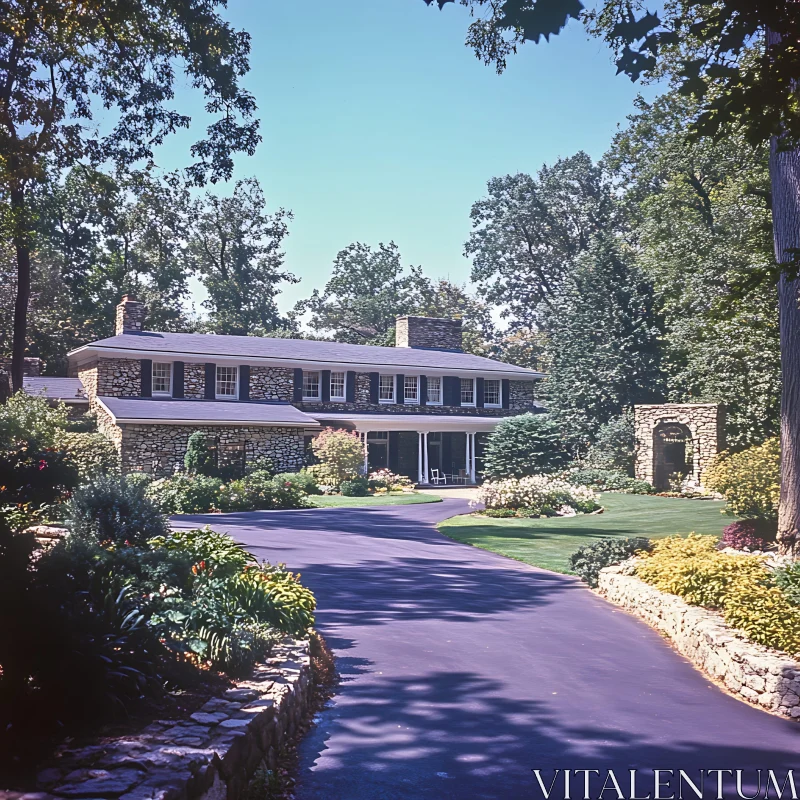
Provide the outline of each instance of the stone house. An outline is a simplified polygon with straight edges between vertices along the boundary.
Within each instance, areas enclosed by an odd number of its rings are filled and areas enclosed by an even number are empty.
[[[475,483],[486,436],[504,416],[540,410],[534,399],[534,385],[542,373],[462,352],[460,321],[409,316],[397,318],[397,347],[377,347],[323,341],[146,331],[144,305],[127,295],[117,307],[116,336],[80,347],[69,354],[69,378],[46,379],[48,395],[58,395],[58,382],[64,382],[65,394],[75,397],[75,379],[79,380],[100,429],[114,441],[121,455],[123,471],[168,475],[182,465],[189,434],[202,429],[214,438],[220,463],[243,465],[265,456],[281,471],[296,470],[306,464],[308,441],[326,425],[358,432],[364,442],[365,464],[370,470],[387,467],[425,485],[445,476],[448,483]]]

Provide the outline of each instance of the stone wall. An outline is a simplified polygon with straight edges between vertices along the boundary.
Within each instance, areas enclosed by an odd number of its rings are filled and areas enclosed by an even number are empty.
[[[196,431],[202,431],[217,440],[218,454],[221,463],[235,463],[243,454],[247,464],[263,457],[271,459],[277,471],[297,471],[305,464],[304,433],[303,428],[273,427],[258,426],[123,424],[119,435],[123,472],[142,472],[159,475],[170,475],[177,469],[182,469],[189,436]]]
[[[702,483],[702,474],[716,454],[724,448],[724,410],[720,404],[663,404],[659,405],[638,405],[634,407],[634,418],[636,442],[636,478],[656,484],[660,467],[663,462],[664,449],[657,434],[660,426],[676,425],[685,427],[690,437],[693,451],[692,478]]]
[[[180,722],[160,720],[149,725],[138,734],[103,740],[99,743],[72,749],[62,749],[52,764],[38,772],[36,794],[0,790],[0,800],[52,800],[56,798],[100,798],[126,800],[237,800],[248,795],[248,784],[258,769],[274,770],[287,742],[298,732],[299,725],[311,702],[313,690],[309,642],[288,639],[276,646],[266,663],[257,665],[250,679],[238,682],[221,696],[211,699],[188,719]]]
[[[129,295],[123,295],[120,303],[116,306],[115,327],[115,335],[140,332],[144,329],[144,324],[147,313],[147,309],[144,303],[138,301],[133,297]]]
[[[293,370],[289,368],[266,367],[260,366],[250,366],[250,398],[256,400],[278,400],[292,402],[294,381]]]
[[[141,362],[136,359],[110,358],[100,358],[97,363],[97,376],[96,393],[101,396],[117,396],[128,397],[141,396]]]
[[[525,411],[530,410],[534,407],[535,397],[535,381],[529,381],[511,380],[509,383],[509,408],[513,410],[520,410]]]
[[[87,397],[90,401],[97,395],[98,381],[98,370],[97,363],[96,362],[84,367],[77,372],[77,377],[80,379]]]
[[[737,697],[775,713],[795,719],[800,718],[800,663],[789,656],[737,637],[736,632],[725,623],[719,613],[688,604],[679,597],[664,593],[626,573],[625,565],[601,569],[598,591],[612,602],[634,613],[671,639],[676,649],[712,678],[721,682]]]
[[[462,321],[458,319],[420,317],[416,316],[403,316],[396,319],[396,347],[403,347],[448,350],[461,352],[463,348],[462,339]]]
[[[184,364],[184,398],[201,399],[205,397],[205,363],[198,363],[188,362]]]

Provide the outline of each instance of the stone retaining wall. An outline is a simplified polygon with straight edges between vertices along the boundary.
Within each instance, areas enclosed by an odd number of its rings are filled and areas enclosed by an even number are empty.
[[[237,800],[244,795],[250,780],[259,768],[274,769],[286,739],[293,736],[310,702],[313,688],[311,676],[309,642],[287,639],[275,648],[268,662],[258,666],[249,680],[239,682],[221,697],[211,699],[189,719],[181,722],[161,721],[152,723],[139,734],[73,750],[62,750],[52,765],[42,770],[37,777],[38,793],[0,791],[0,800],[102,798],[110,800]]]
[[[688,604],[677,596],[664,593],[625,572],[625,566],[612,566],[600,571],[598,591],[610,601],[634,613],[671,639],[676,649],[712,678],[722,682],[735,696],[777,714],[795,719],[800,718],[800,664],[788,655],[742,639],[725,623],[719,613]]]

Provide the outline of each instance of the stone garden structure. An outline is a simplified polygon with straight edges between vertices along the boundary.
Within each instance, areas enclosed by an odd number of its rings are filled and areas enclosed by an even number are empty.
[[[661,490],[670,489],[670,475],[680,473],[695,480],[702,485],[702,475],[709,463],[724,447],[724,408],[718,403],[639,405],[634,407],[635,436],[637,449],[635,466],[637,478],[648,481]]]

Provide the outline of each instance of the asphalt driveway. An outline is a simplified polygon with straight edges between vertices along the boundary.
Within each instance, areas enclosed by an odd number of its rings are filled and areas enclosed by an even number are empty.
[[[718,690],[644,623],[602,600],[571,578],[538,569],[446,539],[433,527],[437,521],[468,510],[464,500],[446,499],[443,503],[389,507],[252,513],[178,519],[181,525],[210,522],[245,544],[261,558],[283,562],[301,574],[318,598],[317,624],[335,652],[342,680],[339,692],[302,745],[298,800],[393,800],[397,798],[541,798],[532,769],[595,769],[626,775],[629,768],[687,770],[740,769],[755,794],[756,769],[797,770],[800,785],[800,726],[750,707]],[[573,798],[583,797],[582,779],[573,778]],[[565,796],[559,782],[551,797]]]

